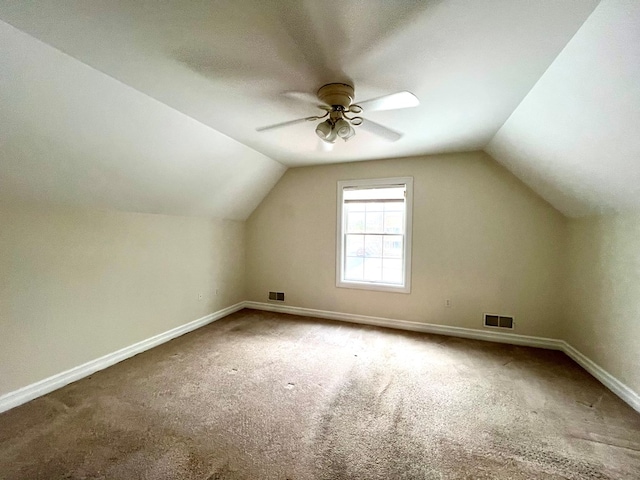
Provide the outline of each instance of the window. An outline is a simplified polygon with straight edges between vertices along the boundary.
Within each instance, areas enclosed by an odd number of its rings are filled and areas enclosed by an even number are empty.
[[[409,177],[346,181],[338,181],[337,270],[336,286],[341,287],[391,291],[409,293],[410,288],[412,196],[413,178]]]

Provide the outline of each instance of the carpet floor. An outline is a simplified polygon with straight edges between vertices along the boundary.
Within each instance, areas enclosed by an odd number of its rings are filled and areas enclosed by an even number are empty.
[[[369,327],[251,310],[244,310],[0,415],[0,479],[126,479],[279,480],[326,479],[640,479],[640,416],[561,352]]]

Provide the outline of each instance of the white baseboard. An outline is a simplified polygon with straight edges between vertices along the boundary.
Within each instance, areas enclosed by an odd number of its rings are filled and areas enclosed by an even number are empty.
[[[86,363],[6,394],[0,397],[0,413],[32,400],[117,363],[245,308],[349,322],[412,331],[445,335],[525,346],[550,349],[562,351],[638,412],[640,412],[640,395],[620,381],[565,341],[555,339],[498,332],[422,323],[403,320],[344,313],[249,301],[245,301],[226,308]]]
[[[320,318],[398,329],[420,332],[437,334],[488,341],[556,350],[563,350],[564,341],[548,338],[522,335],[492,331],[486,331],[466,328],[423,323],[410,321],[328,311],[266,303],[248,301],[243,303],[247,308]]]
[[[140,353],[215,321],[244,308],[244,301],[162,333],[91,361],[1,396],[0,401],[0,413],[25,403],[99,371]]]
[[[466,328],[430,324],[403,320],[319,310],[278,304],[246,301],[244,307],[253,309],[334,320],[420,332],[446,335],[465,338],[556,350],[562,351],[597,379],[605,386],[634,409],[640,413],[640,394],[634,391],[565,341],[542,337],[529,336],[492,331],[485,331]]]
[[[566,354],[620,398],[637,411],[640,412],[640,395],[623,383],[572,346],[564,341],[564,346],[563,351]]]

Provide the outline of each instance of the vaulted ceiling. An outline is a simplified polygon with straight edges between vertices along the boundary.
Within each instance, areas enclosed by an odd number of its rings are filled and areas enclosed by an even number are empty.
[[[0,197],[145,212],[246,218],[289,166],[294,166],[485,149],[563,213],[574,216],[640,207],[640,3],[635,0],[536,0],[347,1],[245,0],[207,2],[0,0]],[[338,142],[332,152],[319,150],[313,124],[303,123],[270,132],[257,133],[257,127],[318,114],[317,107],[282,94],[293,91],[312,93],[330,81],[353,83],[359,100],[408,89],[420,98],[420,107],[392,111],[364,112],[363,116],[405,134],[392,144],[361,129],[348,143]]]

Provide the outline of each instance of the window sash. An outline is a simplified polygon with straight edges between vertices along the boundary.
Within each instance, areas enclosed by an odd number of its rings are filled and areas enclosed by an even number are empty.
[[[355,187],[348,182],[338,182],[338,239],[336,265],[336,283],[339,287],[372,289],[410,293],[410,251],[412,184],[412,177],[404,177],[385,183],[387,179],[356,181],[362,184]],[[379,211],[349,210],[349,206],[357,204],[368,205],[373,203],[382,205],[403,203],[403,207],[388,212],[383,208]],[[403,198],[373,198],[376,189],[400,189]],[[401,227],[387,230],[385,214],[401,214]],[[371,229],[366,217],[367,213],[382,214],[382,223],[376,228]],[[347,193],[356,190],[372,190],[370,198],[344,198]],[[349,225],[349,215],[362,214],[363,219],[358,221],[359,227],[354,224]],[[356,250],[352,244],[351,239],[356,239]],[[360,247],[357,247],[358,240],[362,242]],[[396,247],[390,247],[393,242]],[[396,251],[390,254],[392,248]],[[371,242],[374,238],[379,240]],[[380,182],[377,186],[374,182]]]

